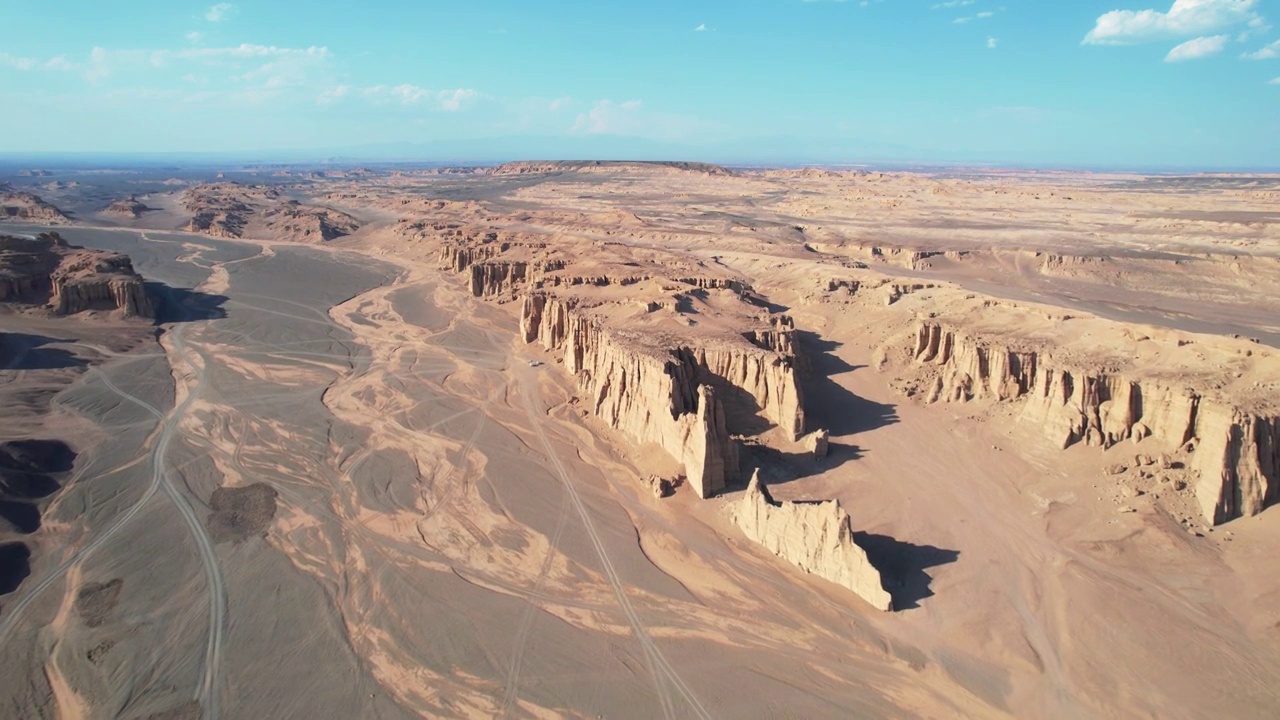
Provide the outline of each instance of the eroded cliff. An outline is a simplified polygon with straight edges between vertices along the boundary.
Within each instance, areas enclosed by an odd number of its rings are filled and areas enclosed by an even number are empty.
[[[1198,479],[1194,490],[1205,518],[1215,523],[1257,514],[1280,498],[1280,414],[1265,404],[1249,401],[1210,378],[1183,374],[1167,376],[1144,373],[1122,361],[1086,363],[1055,355],[1053,351],[1030,343],[978,337],[935,321],[921,322],[915,334],[912,356],[919,370],[920,388],[925,402],[1014,401],[1020,403],[1019,419],[1041,430],[1050,442],[1063,449],[1078,443],[1105,448],[1125,440],[1140,442],[1150,436],[1168,448],[1186,448],[1191,454],[1190,465]]]
[[[89,310],[111,311],[125,317],[155,317],[154,307],[146,292],[143,279],[134,271],[130,258],[123,254],[87,249],[70,245],[56,233],[44,233],[33,239],[0,235],[0,301],[46,306],[54,314],[67,315]]]
[[[655,346],[633,333],[608,329],[586,310],[560,299],[540,293],[524,296],[521,309],[520,332],[526,342],[540,342],[546,349],[561,352],[566,370],[575,376],[595,415],[639,444],[654,443],[682,464],[687,480],[701,498],[709,497],[725,487],[726,481],[737,476],[737,443],[729,436],[724,410],[713,388],[697,381],[698,371],[689,354]]]
[[[297,242],[326,242],[351,234],[362,226],[355,217],[330,207],[305,204],[285,197],[273,187],[224,182],[200,185],[183,192],[183,207],[193,215],[184,228],[189,231],[229,238],[260,237]]]
[[[10,220],[37,223],[45,225],[60,225],[70,223],[70,219],[58,208],[32,193],[17,191],[4,185],[0,190],[0,220]]]
[[[812,502],[775,502],[755,471],[744,497],[730,508],[731,517],[745,535],[779,557],[804,570],[850,590],[877,609],[888,612],[893,609],[892,596],[885,590],[880,571],[873,566],[866,553],[854,540],[850,517],[836,501]]]

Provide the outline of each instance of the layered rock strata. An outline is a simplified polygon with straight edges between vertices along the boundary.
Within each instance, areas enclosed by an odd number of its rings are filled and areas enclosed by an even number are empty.
[[[55,314],[66,315],[88,310],[109,310],[126,317],[154,317],[154,307],[146,293],[143,279],[134,271],[130,258],[123,254],[92,250],[70,245],[56,233],[44,233],[34,239],[0,236],[0,301],[45,305]]]
[[[730,509],[732,519],[749,539],[762,545],[772,553],[801,569],[848,589],[879,610],[889,611],[893,610],[892,596],[885,590],[880,572],[873,566],[866,553],[854,540],[850,517],[836,501],[814,502],[775,502],[760,479],[758,469],[753,475],[744,497]]]
[[[275,188],[226,182],[199,185],[183,193],[184,208],[193,214],[184,230],[235,239],[251,235],[296,242],[326,242],[354,233],[362,224],[354,217],[329,207],[304,204],[284,197]]]
[[[5,185],[0,191],[0,220],[11,220],[29,222],[50,225],[70,224],[70,220],[60,209],[31,193],[16,191]]]
[[[1216,392],[1187,387],[1185,380],[1173,381],[1063,363],[1042,351],[984,342],[935,322],[923,322],[915,335],[915,362],[939,368],[925,394],[925,402],[965,402],[971,400],[1018,401],[1022,406],[1019,418],[1042,430],[1053,444],[1064,449],[1078,443],[1106,448],[1127,439],[1137,442],[1151,436],[1169,447],[1194,447],[1191,466],[1197,476],[1196,495],[1205,518],[1215,523],[1256,514],[1280,499],[1280,413],[1242,407]]]
[[[562,352],[566,370],[575,376],[593,413],[610,426],[622,432],[639,444],[654,443],[683,465],[686,479],[700,497],[707,498],[724,488],[727,480],[737,477],[737,446],[729,435],[723,408],[713,388],[697,381],[698,370],[687,353],[655,347],[635,334],[606,328],[587,312],[565,301],[542,294],[530,294],[523,298],[520,325],[525,342],[539,342],[548,350]]]
[[[137,219],[154,209],[149,207],[132,195],[127,198],[113,202],[103,213],[127,219]]]

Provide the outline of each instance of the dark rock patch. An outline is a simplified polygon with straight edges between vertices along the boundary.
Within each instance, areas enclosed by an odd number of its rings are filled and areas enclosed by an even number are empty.
[[[114,646],[114,641],[106,640],[87,651],[86,658],[90,662],[94,664],[99,663],[102,659]]]
[[[87,627],[97,627],[103,624],[117,605],[124,581],[118,578],[105,583],[90,582],[83,585],[78,592],[74,606],[77,613]]]
[[[264,535],[276,514],[278,492],[264,482],[233,488],[221,487],[214,491],[210,503],[213,511],[208,520],[208,528],[215,543],[238,542],[254,536]]]

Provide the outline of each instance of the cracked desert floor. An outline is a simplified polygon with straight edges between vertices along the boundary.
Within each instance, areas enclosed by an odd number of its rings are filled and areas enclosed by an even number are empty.
[[[481,169],[287,167],[30,173],[8,175],[0,231],[16,249],[28,240],[128,255],[155,309],[155,321],[126,315],[120,279],[110,280],[119,310],[82,280],[78,296],[2,254],[0,414],[0,716],[16,718],[785,717],[821,718],[1274,718],[1280,702],[1280,509],[1280,324],[1280,177],[728,169],[687,163],[522,163]],[[21,300],[49,281],[53,299]]]

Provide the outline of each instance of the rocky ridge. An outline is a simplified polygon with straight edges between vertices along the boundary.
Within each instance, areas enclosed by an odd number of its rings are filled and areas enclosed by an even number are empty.
[[[6,185],[0,187],[0,221],[7,220],[36,223],[46,225],[61,225],[70,223],[71,219],[58,208],[34,194],[15,190]]]
[[[548,242],[501,231],[440,222],[433,223],[440,244],[439,261],[442,268],[467,274],[471,293],[477,297],[519,299],[521,337],[563,355],[565,367],[578,381],[596,416],[640,443],[655,442],[685,467],[691,487],[706,498],[737,477],[737,446],[731,437],[741,411],[762,416],[792,443],[806,431],[794,325],[788,317],[765,314],[762,321],[749,287],[737,279],[689,272],[698,268],[682,263],[656,263],[643,258],[616,258],[611,262],[571,263],[549,254]],[[734,322],[746,330],[709,333],[687,331],[696,302],[751,312]],[[611,288],[628,287],[625,296],[611,296]]]
[[[154,307],[146,292],[142,277],[135,272],[128,255],[87,249],[71,245],[56,233],[43,233],[34,239],[0,235],[0,301],[44,306],[56,315],[69,315],[88,310],[107,310],[126,317],[154,318]]]
[[[134,196],[130,195],[129,197],[112,203],[104,210],[105,214],[128,219],[137,219],[141,217],[146,213],[154,210],[140,201]]]
[[[687,349],[654,347],[633,333],[606,329],[601,321],[569,302],[543,294],[526,295],[521,306],[521,334],[526,342],[540,342],[548,350],[562,351],[566,370],[575,376],[595,415],[639,444],[655,443],[683,465],[687,480],[701,498],[708,498],[723,489],[738,473],[737,445],[729,436],[724,410],[712,387],[697,381],[698,369]]]
[[[351,234],[360,228],[361,223],[352,216],[330,207],[309,205],[285,197],[275,188],[259,185],[241,185],[232,181],[195,186],[183,193],[183,207],[193,215],[184,227],[187,231],[234,239],[248,236],[259,236],[294,242],[326,242]]]
[[[1052,444],[1063,449],[1079,443],[1104,449],[1126,440],[1138,443],[1150,437],[1167,449],[1189,449],[1195,494],[1205,518],[1216,524],[1239,517],[1255,515],[1280,499],[1280,406],[1247,398],[1207,378],[1184,374],[1174,377],[1144,374],[1120,361],[1112,364],[1074,360],[1043,345],[979,336],[934,320],[920,322],[910,354],[918,368],[916,390],[926,403],[982,400],[1019,403],[1019,420],[1041,430]],[[1265,349],[1248,347],[1246,358]]]
[[[712,175],[730,175],[734,173],[723,167],[707,163],[688,162],[640,161],[521,161],[502,164],[492,169],[490,175],[508,175],[541,174],[557,172],[575,172],[579,173],[633,171],[656,173],[669,172],[694,172]]]

